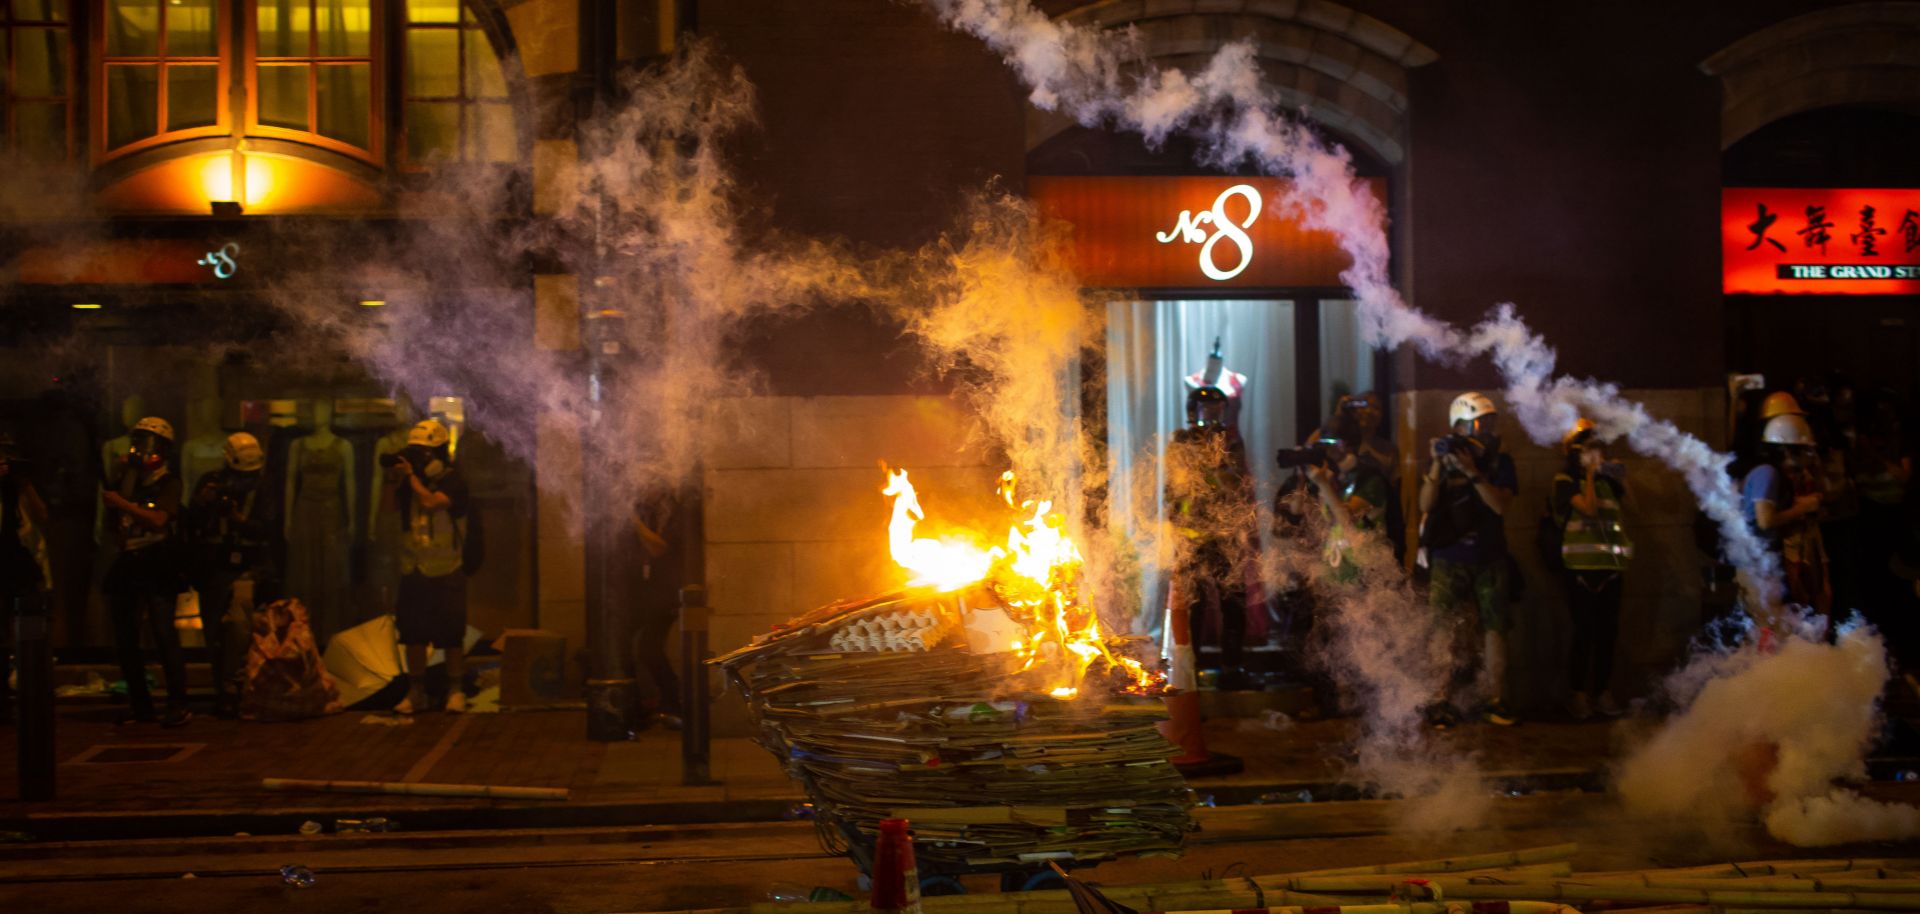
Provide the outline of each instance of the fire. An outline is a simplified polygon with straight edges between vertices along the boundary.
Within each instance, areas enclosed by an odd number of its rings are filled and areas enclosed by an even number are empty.
[[[1136,688],[1146,689],[1154,679],[1135,660],[1110,653],[1094,607],[1082,597],[1077,583],[1085,560],[1066,528],[1066,518],[1052,510],[1051,501],[1015,501],[1015,475],[1003,472],[998,489],[1004,501],[1021,519],[1009,528],[1004,545],[984,545],[984,538],[967,531],[950,531],[935,539],[917,537],[917,528],[926,517],[906,471],[888,471],[884,494],[894,499],[888,531],[893,560],[912,575],[909,584],[947,592],[984,584],[1027,630],[1027,637],[1012,639],[1009,649],[1024,660],[1024,669],[1058,667],[1060,681],[1049,692],[1056,699],[1069,700],[1077,696],[1086,672],[1097,660],[1124,672]]]

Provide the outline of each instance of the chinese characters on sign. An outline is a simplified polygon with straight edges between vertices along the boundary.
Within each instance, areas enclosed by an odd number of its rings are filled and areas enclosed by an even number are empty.
[[[1722,211],[1723,289],[1728,293],[1920,294],[1920,189],[1724,188]],[[1891,231],[1885,224],[1900,214]]]

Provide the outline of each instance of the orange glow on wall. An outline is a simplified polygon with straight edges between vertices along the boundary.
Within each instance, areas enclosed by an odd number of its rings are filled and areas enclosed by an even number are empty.
[[[1920,294],[1920,189],[1840,189],[1724,188],[1722,208],[1723,288],[1726,293]]]
[[[1085,286],[1130,289],[1159,287],[1192,288],[1333,287],[1344,285],[1338,276],[1351,262],[1330,233],[1307,230],[1279,201],[1291,183],[1285,178],[1184,177],[1036,177],[1028,179],[1028,192],[1043,214],[1074,226],[1072,264]],[[1377,200],[1385,200],[1385,182],[1379,178],[1365,181]]]
[[[318,214],[351,214],[383,211],[386,205],[377,189],[345,172],[299,157],[248,152],[243,155],[245,194],[241,203],[246,215],[313,213]],[[165,160],[136,172],[102,190],[97,198],[100,208],[111,213],[208,215],[210,201],[235,200],[233,152],[223,151]]]

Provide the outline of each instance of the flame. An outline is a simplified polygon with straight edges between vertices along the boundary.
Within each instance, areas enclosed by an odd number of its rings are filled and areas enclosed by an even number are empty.
[[[888,471],[884,494],[894,499],[888,537],[894,561],[912,575],[910,584],[948,592],[984,583],[1028,628],[1028,638],[1012,640],[1011,650],[1024,660],[1024,670],[1057,666],[1059,681],[1049,693],[1061,701],[1075,698],[1088,669],[1099,661],[1124,672],[1137,688],[1146,688],[1153,679],[1137,661],[1110,653],[1094,607],[1082,597],[1077,584],[1084,558],[1068,532],[1065,517],[1053,511],[1051,501],[1015,501],[1015,474],[1003,473],[997,486],[1001,498],[1023,518],[1009,528],[1004,546],[985,546],[981,538],[963,531],[928,540],[915,534],[925,515],[906,471]]]

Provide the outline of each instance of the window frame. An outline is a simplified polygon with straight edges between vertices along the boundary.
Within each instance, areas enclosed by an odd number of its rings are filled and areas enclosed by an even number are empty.
[[[511,116],[516,151],[524,154],[521,142],[522,119],[514,94],[514,76],[510,70],[511,56],[500,51],[491,28],[471,0],[458,0],[459,14],[454,22],[413,22],[405,0],[398,0],[400,9],[395,21],[401,35],[397,52],[401,68],[394,93],[399,105],[394,121],[396,127],[395,166],[401,173],[426,174],[441,168],[500,164],[484,155],[469,155],[469,147],[481,142],[473,134],[476,112],[487,104],[504,105]],[[451,96],[417,96],[408,92],[414,60],[408,40],[414,31],[452,31],[456,36],[458,94]],[[410,103],[453,103],[457,116],[455,144],[457,155],[443,159],[415,160],[410,154]],[[502,96],[482,96],[472,92],[467,33],[476,34],[495,58],[505,92]]]
[[[18,113],[21,102],[41,104],[59,103],[64,111],[64,149],[56,161],[65,162],[73,160],[76,143],[75,102],[79,51],[74,40],[74,0],[68,0],[65,20],[39,19],[19,19],[14,16],[11,0],[0,0],[0,41],[6,42],[4,72],[0,74],[0,161],[26,161],[19,150]],[[22,29],[54,29],[65,33],[66,50],[63,82],[64,92],[58,96],[23,96],[16,93],[19,56],[13,42],[15,32]]]
[[[388,27],[386,0],[369,0],[370,30],[367,57],[322,56],[315,53],[303,57],[271,58],[269,62],[303,62],[308,69],[308,118],[311,129],[303,130],[267,125],[260,122],[258,0],[239,0],[245,7],[243,26],[244,44],[241,63],[244,75],[246,99],[243,130],[246,136],[289,140],[329,150],[378,166],[384,164],[387,119],[385,111]],[[365,63],[369,65],[368,119],[368,146],[364,148],[318,133],[318,68],[327,64]],[[318,31],[310,21],[308,37],[310,51],[317,51]],[[312,12],[320,0],[303,0]]]
[[[154,57],[109,57],[105,33],[111,0],[96,0],[89,5],[88,48],[90,52],[88,94],[90,101],[89,144],[94,162],[113,160],[161,145],[201,137],[230,135],[233,127],[228,90],[232,74],[232,9],[236,0],[214,0],[216,48],[214,58],[200,56],[175,58],[166,55],[167,28],[164,20],[169,3],[160,0],[161,20]],[[157,133],[120,146],[109,148],[108,69],[115,64],[155,64],[158,95],[156,114]],[[165,128],[167,117],[166,66],[175,61],[202,65],[212,61],[216,67],[216,85],[222,89],[217,97],[215,125],[169,130]]]

